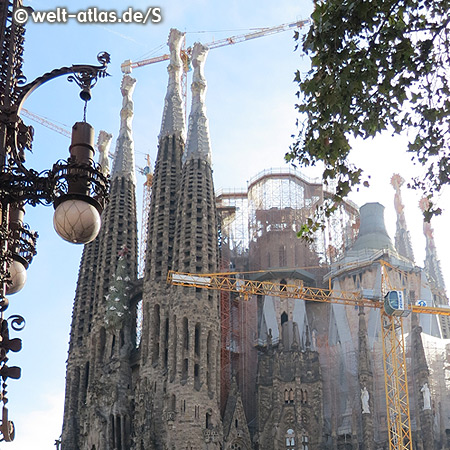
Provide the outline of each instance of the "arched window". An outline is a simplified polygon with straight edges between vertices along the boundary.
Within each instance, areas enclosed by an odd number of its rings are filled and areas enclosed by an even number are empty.
[[[284,401],[285,403],[289,403],[289,393],[287,389],[285,389],[284,394]]]
[[[283,312],[281,315],[281,325],[282,325],[286,322],[288,321],[288,316],[286,312]]]
[[[306,390],[302,390],[300,391],[301,393],[301,403],[303,404],[307,404],[308,402],[308,394]]]
[[[293,389],[290,389],[289,394],[289,403],[294,403],[294,393]]]
[[[279,248],[279,266],[281,267],[285,267],[287,266],[286,247],[285,245],[281,245]]]
[[[136,319],[135,340],[135,347],[138,348],[140,344],[142,336],[143,316],[143,302],[141,298],[137,303],[136,308]]]
[[[189,350],[189,329],[188,320],[185,316],[183,319],[183,347],[185,350]]]
[[[286,433],[285,439],[286,441],[286,448],[287,450],[291,450],[296,449],[295,440],[295,433],[293,429],[289,428]]]
[[[194,342],[195,354],[196,356],[200,356],[200,325],[198,322],[195,326],[195,334],[194,338],[195,344]]]
[[[160,308],[159,304],[154,306],[152,329],[152,346],[153,344],[152,361],[153,363],[157,361],[159,357],[159,351],[160,329]]]
[[[309,444],[308,446],[309,440],[309,439],[307,435],[303,435],[302,438],[302,450],[309,450]]]

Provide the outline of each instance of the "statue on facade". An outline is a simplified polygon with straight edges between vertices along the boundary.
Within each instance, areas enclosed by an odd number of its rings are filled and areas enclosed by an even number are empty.
[[[428,383],[425,383],[421,389],[421,391],[423,395],[423,401],[424,405],[423,406],[423,410],[431,410],[431,395],[430,390],[428,386]]]
[[[362,390],[361,388],[361,395],[362,413],[365,414],[370,414],[369,403],[369,393],[366,387],[365,386]]]

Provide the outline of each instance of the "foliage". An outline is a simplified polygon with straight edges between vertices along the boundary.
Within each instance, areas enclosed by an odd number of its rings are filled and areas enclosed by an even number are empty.
[[[423,190],[429,199],[445,185],[450,183],[450,79],[449,62],[450,0],[436,0],[432,2],[421,0],[326,0],[315,3],[311,26],[302,43],[302,50],[311,57],[312,67],[304,78],[298,71],[294,80],[299,84],[297,109],[300,113],[299,134],[286,157],[287,161],[305,166],[314,165],[320,161],[324,163],[323,181],[335,180],[337,184],[336,194],[323,213],[328,216],[342,200],[360,183],[368,185],[368,177],[363,176],[362,170],[349,163],[350,142],[352,138],[370,138],[386,130],[393,133],[407,132],[409,141],[408,148],[413,160],[425,166],[426,176],[412,180],[409,186]],[[431,203],[425,214],[428,219],[434,214],[439,214],[440,210]],[[308,227],[302,233],[309,232]]]

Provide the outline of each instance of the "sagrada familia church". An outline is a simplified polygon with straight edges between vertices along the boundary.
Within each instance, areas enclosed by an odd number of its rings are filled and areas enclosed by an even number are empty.
[[[385,229],[382,204],[372,202],[361,207],[347,201],[311,244],[298,239],[295,233],[311,212],[331,195],[329,188],[290,169],[265,171],[249,182],[246,190],[215,193],[211,167],[212,153],[204,101],[206,89],[204,70],[207,48],[197,43],[193,49],[192,104],[186,131],[181,90],[181,33],[172,30],[169,39],[170,56],[169,79],[153,177],[143,275],[138,275],[138,250],[135,166],[132,130],[134,78],[125,74],[121,88],[123,103],[120,128],[111,175],[111,199],[103,214],[100,235],[84,247],[74,302],[67,369],[65,407],[62,440],[62,450],[324,450],[351,449],[380,450],[389,449],[382,339],[383,320],[378,309],[265,295],[243,298],[237,294],[194,287],[175,286],[167,283],[168,270],[205,275],[229,271],[257,280],[347,291],[361,291],[366,298],[381,297],[386,272],[393,287],[404,291],[410,302],[423,302],[429,305],[449,305],[430,224],[424,224],[427,247],[425,267],[416,266],[403,211],[400,175],[392,177],[398,221],[394,241]],[[450,449],[450,328],[446,316],[412,314],[404,319],[412,448],[419,450]],[[108,137],[99,146],[107,152]]]

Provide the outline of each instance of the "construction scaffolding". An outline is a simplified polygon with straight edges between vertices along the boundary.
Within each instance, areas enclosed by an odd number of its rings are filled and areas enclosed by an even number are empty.
[[[217,195],[217,204],[220,209],[228,208],[228,214],[222,216],[221,230],[228,240],[230,249],[235,256],[244,256],[251,248],[254,254],[251,258],[254,262],[254,268],[311,266],[319,263],[328,265],[337,260],[352,243],[356,237],[358,226],[358,207],[350,201],[343,202],[334,214],[325,220],[325,229],[317,232],[315,242],[308,250],[306,244],[301,245],[296,234],[309,217],[313,216],[317,208],[332,196],[332,187],[323,185],[319,179],[310,179],[291,167],[263,170],[249,181],[247,190],[221,190]],[[289,234],[295,250],[291,252],[280,247],[271,252],[266,253],[267,260],[263,261],[258,254],[258,247],[262,245],[267,249],[264,241],[273,240],[275,233],[285,236]]]
[[[248,181],[247,189],[223,189],[216,193],[216,203],[219,215],[219,235],[221,250],[221,271],[231,271],[264,270],[278,268],[311,268],[311,280],[315,277],[318,283],[330,264],[340,257],[353,242],[357,234],[359,213],[357,206],[350,202],[344,202],[334,215],[326,220],[325,230],[316,233],[316,242],[312,245],[306,244],[297,237],[298,230],[323,202],[332,195],[332,188],[323,186],[319,179],[310,179],[292,167],[264,170]],[[249,298],[250,302],[235,301],[232,294],[221,290],[222,342],[221,358],[222,366],[222,408],[227,397],[231,377],[236,375],[249,423],[256,415],[256,394],[243,386],[254,386],[256,382],[257,351],[253,344],[258,338],[258,298]]]

